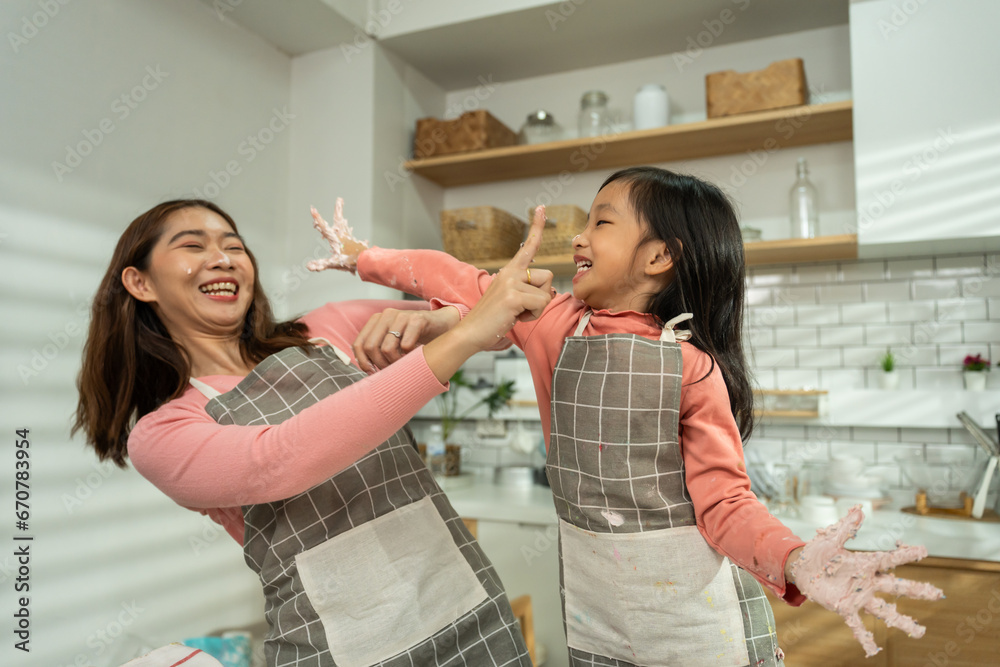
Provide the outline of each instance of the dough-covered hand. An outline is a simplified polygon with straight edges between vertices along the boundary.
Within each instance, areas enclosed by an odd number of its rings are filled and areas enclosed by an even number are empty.
[[[538,318],[552,298],[552,272],[539,268],[531,269],[530,265],[540,245],[545,222],[544,206],[538,206],[527,239],[512,259],[497,273],[479,301],[456,329],[460,327],[474,339],[477,346],[484,350],[492,348],[519,321],[530,321]]]
[[[817,536],[803,547],[797,559],[790,563],[788,569],[797,588],[808,598],[843,617],[864,649],[868,657],[875,655],[880,649],[876,644],[872,633],[866,630],[859,614],[862,609],[883,620],[888,626],[897,627],[913,637],[922,637],[926,629],[912,618],[897,612],[895,604],[888,603],[873,594],[879,592],[897,596],[903,595],[916,599],[936,600],[943,597],[943,591],[931,584],[898,578],[888,572],[893,567],[927,557],[926,547],[897,545],[897,550],[886,552],[851,552],[843,547],[846,540],[855,536],[865,517],[859,505],[852,508],[845,517],[835,524],[817,531]]]
[[[445,307],[435,310],[399,310],[390,308],[372,316],[362,329],[353,344],[353,350],[360,368],[372,372],[390,365],[420,345],[426,344],[452,328],[461,320],[458,309],[454,307]]]
[[[314,207],[311,208],[314,226],[330,244],[332,257],[309,261],[306,266],[310,271],[321,271],[330,268],[355,272],[357,267],[357,259],[359,254],[368,247],[367,242],[357,240],[353,235],[353,231],[343,216],[343,198],[336,198],[335,212],[332,225],[326,222]]]

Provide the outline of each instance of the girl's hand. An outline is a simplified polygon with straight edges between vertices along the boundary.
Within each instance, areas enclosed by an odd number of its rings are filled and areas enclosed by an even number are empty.
[[[310,208],[314,222],[313,225],[329,242],[331,249],[331,257],[323,259],[309,261],[306,266],[310,271],[319,271],[330,268],[349,271],[355,273],[359,254],[368,247],[367,242],[358,240],[354,238],[352,229],[343,216],[343,198],[336,198],[335,213],[332,226],[325,221],[314,207]]]
[[[453,329],[424,347],[424,355],[429,367],[440,382],[445,383],[469,357],[477,352],[494,348],[518,321],[529,321],[537,318],[552,299],[552,273],[546,270],[528,268],[539,246],[545,222],[544,207],[538,207],[527,239],[516,255],[497,274],[479,301],[466,317]]]
[[[545,222],[545,213],[543,205],[536,208],[528,237],[518,252],[496,275],[479,301],[462,322],[459,328],[477,333],[477,339],[484,349],[492,348],[519,321],[525,322],[537,319],[552,298],[552,272],[544,269],[531,269],[530,265],[540,244]]]
[[[399,310],[391,308],[372,316],[362,329],[353,344],[354,354],[360,368],[368,372],[372,372],[390,365],[420,345],[428,343],[458,324],[460,317],[458,309],[454,307],[445,307],[437,310]]]
[[[915,637],[922,637],[926,629],[912,618],[898,613],[895,605],[873,596],[877,592],[906,596],[917,599],[935,600],[944,597],[943,591],[930,584],[897,578],[886,572],[899,565],[927,557],[926,547],[898,545],[896,550],[889,552],[850,552],[843,547],[847,539],[855,536],[865,516],[858,505],[851,509],[848,515],[832,526],[817,531],[817,536],[803,547],[791,553],[786,564],[786,579],[794,583],[805,596],[824,607],[841,615],[865,650],[867,658],[881,650],[875,643],[872,633],[866,630],[858,612],[862,609],[881,619],[889,626],[898,628]]]

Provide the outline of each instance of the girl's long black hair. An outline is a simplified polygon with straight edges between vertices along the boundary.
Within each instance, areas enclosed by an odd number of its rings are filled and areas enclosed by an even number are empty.
[[[624,169],[609,176],[600,188],[616,182],[626,186],[633,211],[646,228],[644,242],[658,240],[664,242],[674,263],[672,281],[661,291],[651,296],[645,310],[662,323],[681,313],[690,312],[694,318],[686,323],[692,334],[690,343],[710,355],[713,363],[719,365],[728,390],[731,408],[744,442],[750,437],[754,425],[753,392],[742,340],[743,312],[745,288],[745,256],[737,215],[728,198],[718,187],[694,177],[654,167],[643,166]]]

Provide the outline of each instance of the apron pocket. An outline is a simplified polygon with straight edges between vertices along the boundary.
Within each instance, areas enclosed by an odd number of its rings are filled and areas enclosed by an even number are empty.
[[[339,667],[367,667],[398,654],[422,642],[487,600],[487,593],[455,543],[451,534],[429,496],[420,500],[358,526],[296,556],[295,560],[304,590],[322,623],[331,655]]]
[[[592,533],[560,520],[566,622],[569,647],[643,666],[679,665],[696,666],[704,665],[741,667],[749,662],[739,601],[729,561],[712,549],[694,525],[640,533]]]

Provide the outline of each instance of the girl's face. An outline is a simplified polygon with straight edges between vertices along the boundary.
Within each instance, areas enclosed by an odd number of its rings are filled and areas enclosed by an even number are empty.
[[[604,309],[614,312],[629,310],[643,311],[652,293],[662,289],[672,264],[661,241],[651,241],[639,246],[646,233],[645,225],[636,217],[628,197],[628,185],[614,181],[599,192],[592,204],[586,228],[574,241],[574,261],[578,268],[573,280],[573,295],[595,310]]]
[[[191,334],[229,336],[239,331],[253,298],[255,280],[254,269],[242,240],[224,218],[209,210],[198,207],[190,207],[173,212],[164,223],[162,232],[151,252],[147,272],[129,266],[123,271],[122,280],[129,292],[137,299],[150,303],[172,336],[181,338]]]

